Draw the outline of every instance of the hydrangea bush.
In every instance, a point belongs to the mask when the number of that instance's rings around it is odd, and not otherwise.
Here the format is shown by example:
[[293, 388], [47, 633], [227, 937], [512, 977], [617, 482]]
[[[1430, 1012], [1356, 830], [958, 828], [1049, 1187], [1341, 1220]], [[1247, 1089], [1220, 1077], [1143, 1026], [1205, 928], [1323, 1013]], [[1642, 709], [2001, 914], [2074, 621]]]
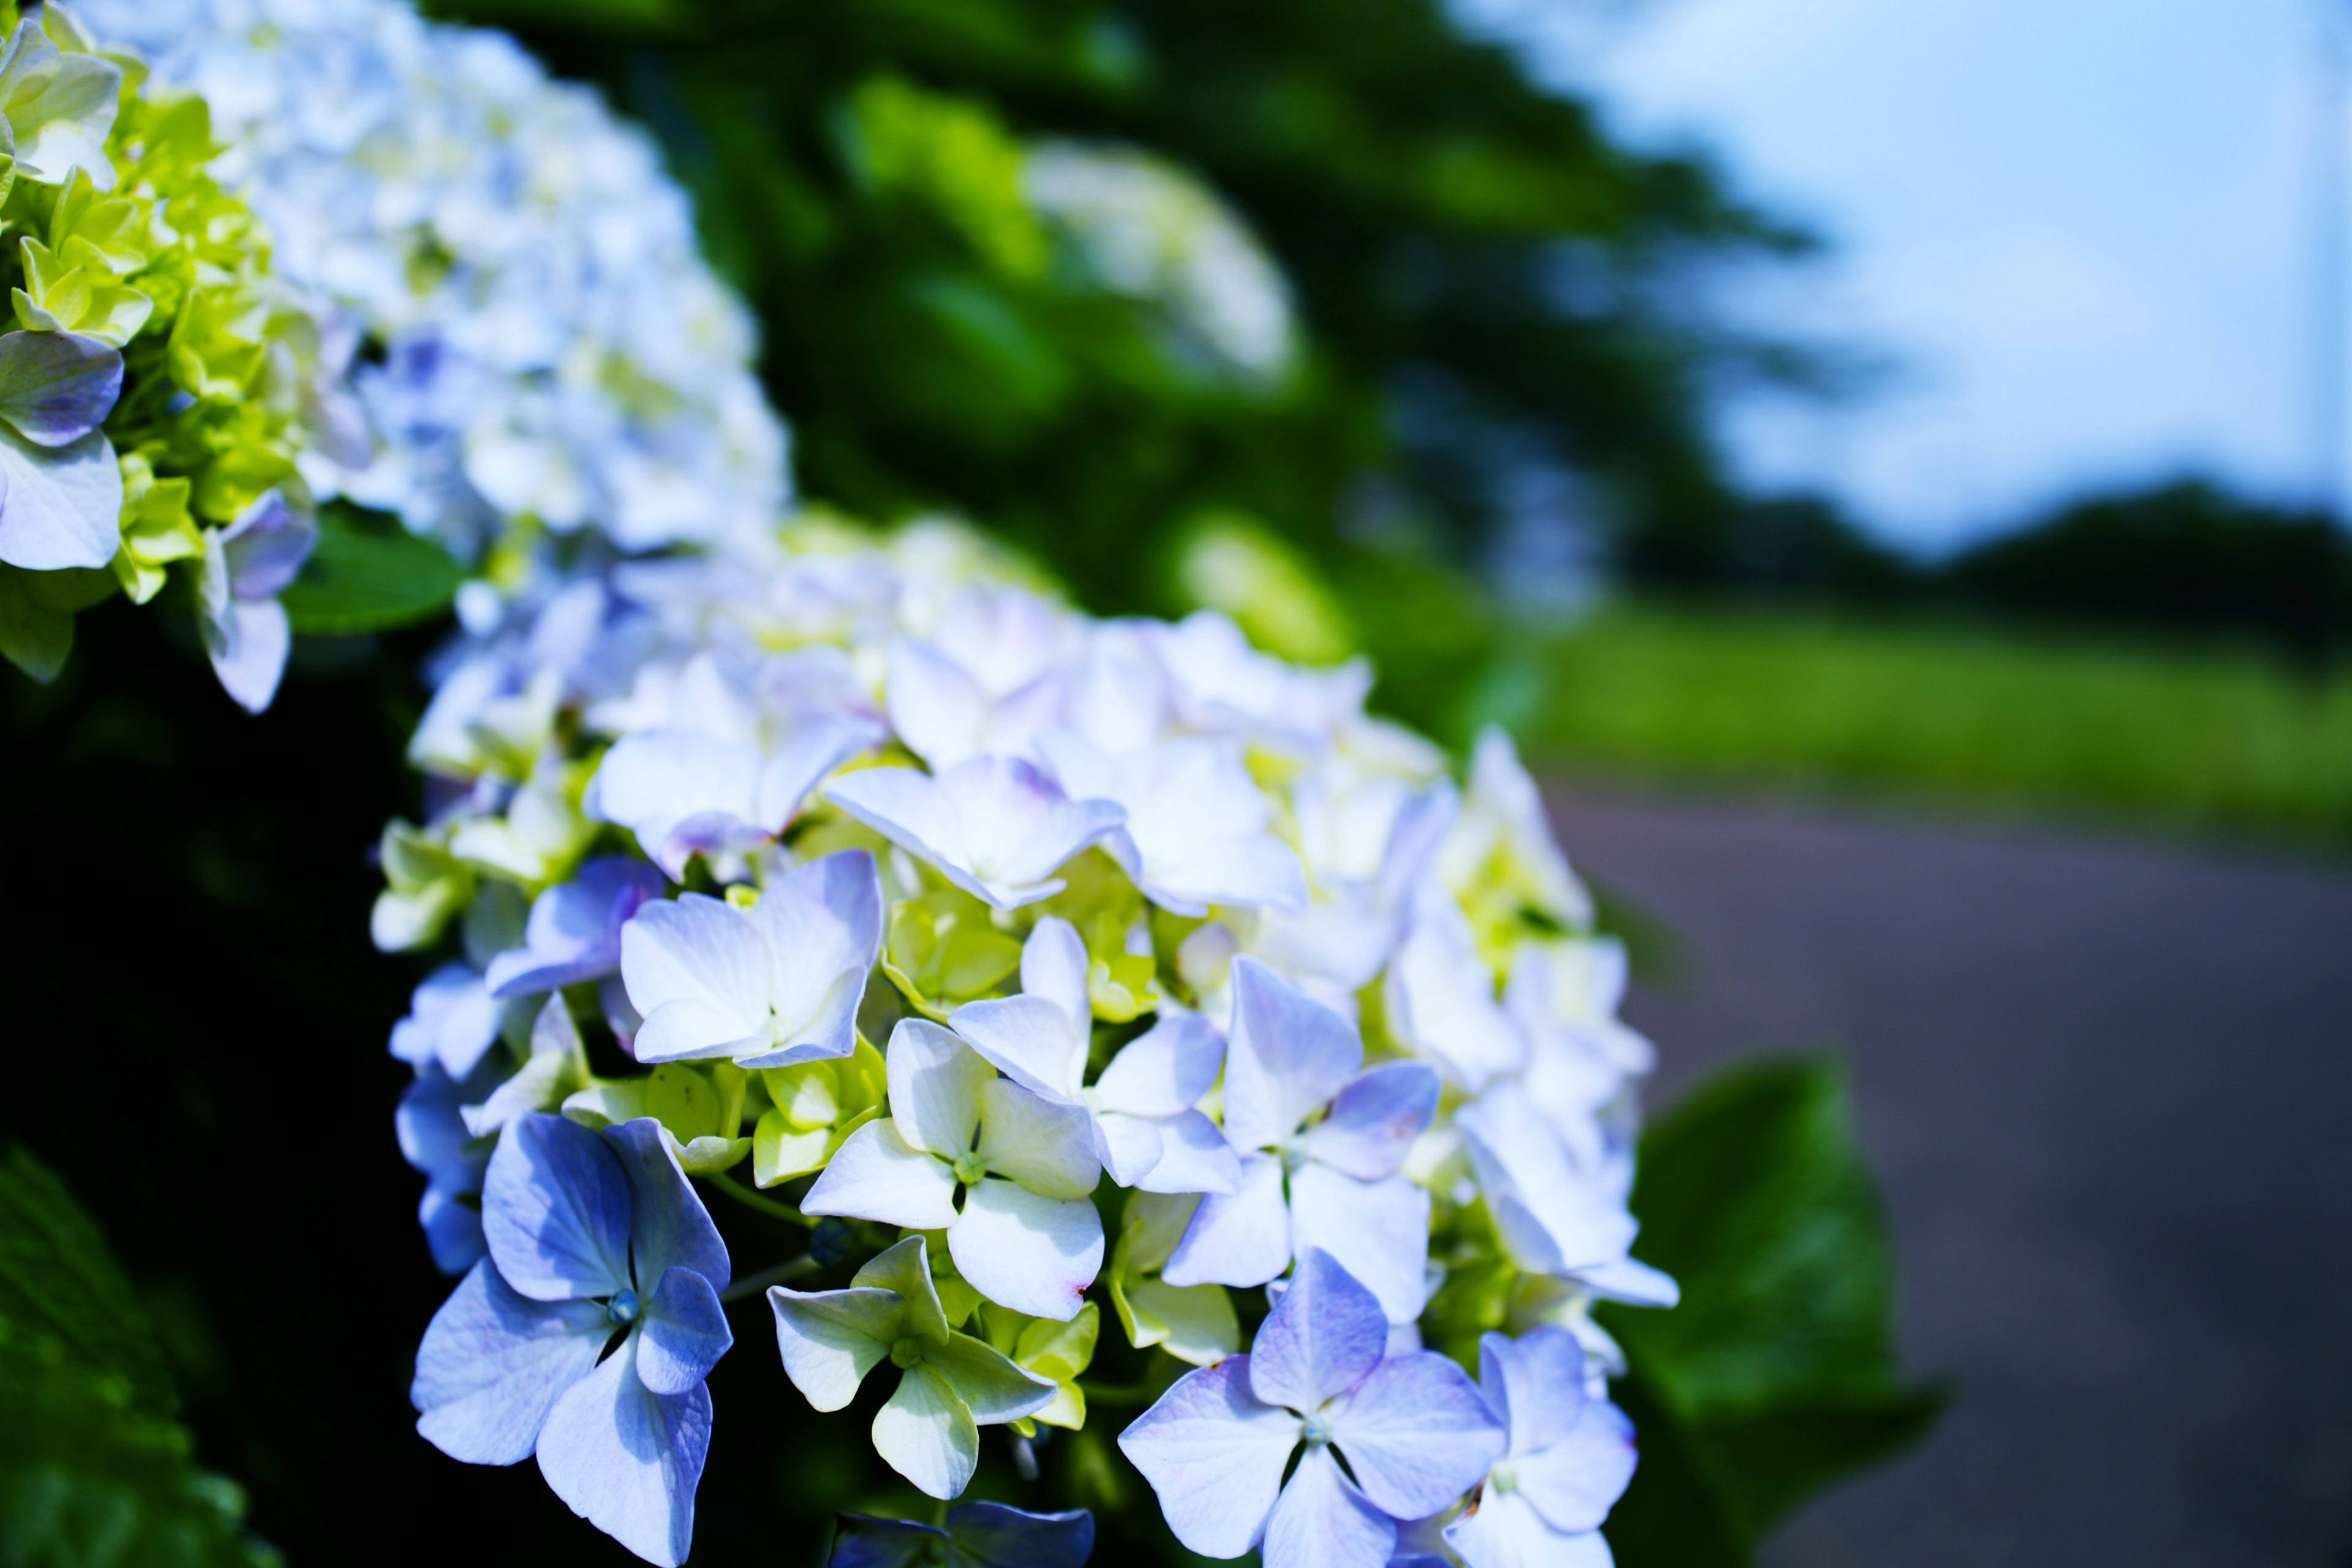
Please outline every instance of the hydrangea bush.
[[137, 57], [104, 48], [61, 8], [29, 5], [12, 22], [0, 59], [0, 267], [16, 318], [0, 348], [0, 652], [37, 679], [53, 679], [69, 651], [74, 614], [118, 593], [146, 605], [177, 574], [188, 588], [205, 647], [226, 691], [250, 710], [271, 701], [291, 646], [290, 625], [277, 597], [299, 570], [316, 531], [303, 459], [366, 461], [367, 437], [343, 379], [349, 350], [329, 312], [273, 271], [267, 232], [215, 176], [222, 153], [205, 99], [154, 84]]
[[[1626, 973], [1507, 738], [1485, 735], [1459, 779], [1438, 747], [1366, 710], [1368, 668], [1285, 663], [1214, 611], [1174, 622], [1086, 616], [1032, 569], [941, 521], [875, 533], [813, 510], [784, 521], [783, 433], [755, 391], [747, 321], [695, 256], [686, 207], [642, 139], [495, 35], [425, 24], [389, 0], [199, 0], [141, 7], [100, 0], [91, 13], [151, 53], [151, 108], [136, 65], [54, 45], [58, 59], [121, 73], [116, 119], [82, 127], [121, 170], [146, 169], [178, 125], [187, 188], [152, 196], [142, 233], [207, 212], [186, 246], [199, 287], [140, 294], [172, 328], [148, 360], [124, 331], [120, 426], [164, 538], [174, 482], [197, 518], [200, 597], [229, 639], [298, 566], [312, 493], [387, 509], [475, 565], [408, 754], [426, 778], [423, 810], [384, 828], [376, 944], [437, 958], [391, 1039], [415, 1076], [395, 1115], [431, 1258], [459, 1282], [422, 1336], [412, 1392], [424, 1436], [457, 1460], [537, 1464], [568, 1506], [648, 1562], [685, 1561], [715, 1417], [708, 1374], [734, 1346], [728, 1305], [762, 1296], [778, 1351], [775, 1412], [866, 1410], [880, 1460], [941, 1505], [962, 1498], [992, 1450], [1034, 1479], [1039, 1446], [1110, 1426], [1184, 1548], [1282, 1567], [1608, 1561], [1599, 1528], [1633, 1472], [1633, 1430], [1607, 1395], [1624, 1358], [1591, 1314], [1597, 1300], [1669, 1307], [1675, 1284], [1629, 1257], [1633, 1137], [1649, 1046], [1614, 1016]], [[1272, 378], [1294, 351], [1282, 281], [1205, 190], [1135, 153], [1049, 142], [1007, 184], [1088, 286], [1146, 302], [1179, 352]], [[1039, 1494], [1035, 1510], [968, 1500], [925, 1521], [845, 1516], [835, 1562], [1082, 1563], [1095, 1521]], [[59, 179], [18, 303], [91, 339], [138, 314], [96, 271], [110, 241], [79, 174]], [[336, 311], [235, 316], [260, 289], [263, 223], [283, 271]], [[280, 334], [195, 387], [136, 377], [204, 370], [231, 320]], [[19, 163], [50, 155], [16, 116]], [[355, 405], [335, 391], [359, 344]], [[806, 1240], [769, 1253], [780, 1220]]]
[[[1364, 710], [1365, 668], [1297, 668], [1253, 649], [1227, 619], [1097, 620], [1069, 610], [959, 529], [927, 523], [885, 538], [805, 518], [757, 545], [584, 571], [515, 623], [455, 648], [415, 740], [434, 811], [387, 827], [375, 935], [389, 949], [462, 948], [423, 983], [392, 1047], [417, 1073], [398, 1117], [404, 1148], [428, 1180], [420, 1215], [436, 1260], [463, 1280], [424, 1338], [414, 1392], [425, 1436], [459, 1459], [539, 1464], [570, 1506], [651, 1562], [684, 1560], [713, 1415], [702, 1377], [731, 1342], [721, 1302], [765, 1287], [782, 1373], [818, 1418], [888, 1383], [869, 1433], [877, 1454], [924, 1494], [958, 1499], [992, 1442], [1028, 1468], [1047, 1432], [1110, 1420], [1183, 1544], [1207, 1555], [1378, 1567], [1401, 1551], [1475, 1565], [1606, 1559], [1597, 1528], [1632, 1472], [1632, 1431], [1605, 1392], [1622, 1359], [1589, 1312], [1597, 1299], [1670, 1305], [1674, 1283], [1628, 1257], [1634, 1095], [1650, 1047], [1614, 1016], [1625, 963], [1552, 838], [1535, 787], [1499, 731], [1483, 737], [1460, 784], [1436, 747]], [[708, 1198], [807, 1226], [804, 1253], [743, 1257], [711, 1221]], [[1116, 1333], [1150, 1405], [1137, 1420], [1089, 1397], [1093, 1356]]]

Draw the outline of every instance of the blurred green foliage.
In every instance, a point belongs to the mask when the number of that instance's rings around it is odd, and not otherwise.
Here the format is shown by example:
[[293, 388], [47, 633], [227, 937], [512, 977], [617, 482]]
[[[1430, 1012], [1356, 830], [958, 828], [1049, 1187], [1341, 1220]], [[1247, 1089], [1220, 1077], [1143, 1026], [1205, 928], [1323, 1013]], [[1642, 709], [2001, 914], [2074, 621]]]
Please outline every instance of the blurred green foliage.
[[1637, 1252], [1678, 1279], [1684, 1299], [1673, 1311], [1605, 1308], [1601, 1316], [1626, 1350], [1633, 1373], [1617, 1389], [1640, 1434], [1643, 1456], [1632, 1488], [1612, 1513], [1605, 1531], [1623, 1568], [1734, 1568], [1749, 1561], [1757, 1537], [1805, 1495], [1839, 1475], [1885, 1458], [1923, 1436], [1945, 1403], [1944, 1390], [1902, 1384], [1894, 1344], [1895, 1269], [1883, 1212], [1855, 1133], [1842, 1069], [1825, 1058], [1748, 1066], [1716, 1078], [1643, 1136], [1632, 1205], [1643, 1227]]
[[0, 1155], [0, 1560], [14, 1568], [266, 1568], [282, 1562], [275, 1551], [244, 1533], [244, 1495], [235, 1484], [192, 1464], [193, 1440], [175, 1417], [178, 1404], [163, 1352], [142, 1309], [96, 1226], [53, 1173], [20, 1147]]
[[[439, 0], [441, 13], [513, 27], [561, 70], [601, 82], [656, 132], [693, 195], [709, 251], [764, 322], [766, 383], [794, 429], [796, 471], [805, 494], [880, 520], [930, 507], [961, 510], [1049, 560], [1094, 609], [1176, 610], [1167, 551], [1203, 514], [1251, 519], [1329, 569], [1400, 547], [1468, 561], [1503, 510], [1504, 451], [1573, 467], [1629, 525], [1728, 504], [1698, 395], [1704, 380], [1738, 371], [1802, 376], [1807, 357], [1696, 320], [1681, 280], [1694, 268], [1803, 249], [1804, 237], [1738, 201], [1703, 160], [1635, 153], [1610, 139], [1588, 104], [1536, 79], [1514, 50], [1472, 37], [1442, 0]], [[1239, 210], [1290, 279], [1301, 343], [1276, 373], [1234, 375], [1171, 338], [1165, 310], [1090, 277], [1043, 233], [1021, 186], [1024, 157], [1062, 139], [1141, 150], [1202, 180]]]
[[448, 608], [465, 574], [457, 562], [436, 542], [404, 531], [393, 518], [331, 502], [320, 510], [318, 541], [300, 575], [281, 595], [294, 631], [306, 636], [347, 636], [400, 627], [435, 617]]
[[1528, 753], [1545, 764], [1632, 784], [1777, 789], [1809, 795], [1860, 795], [2000, 813], [2138, 823], [2169, 830], [2340, 846], [2352, 841], [2352, 674], [2302, 675], [2253, 647], [2180, 647], [1931, 621], [1903, 622], [1801, 608], [1673, 605], [1635, 601], [1609, 605], [1570, 630], [1507, 646], [1467, 692], [1465, 723], [1494, 717], [1513, 725]]

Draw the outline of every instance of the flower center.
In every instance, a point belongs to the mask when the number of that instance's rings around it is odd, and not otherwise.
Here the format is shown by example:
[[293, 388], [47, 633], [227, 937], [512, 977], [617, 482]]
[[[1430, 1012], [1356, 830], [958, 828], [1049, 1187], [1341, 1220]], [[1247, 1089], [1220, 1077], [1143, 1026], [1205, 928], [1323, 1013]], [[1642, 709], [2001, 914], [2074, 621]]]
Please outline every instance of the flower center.
[[1486, 1483], [1488, 1489], [1497, 1494], [1507, 1494], [1516, 1490], [1518, 1484], [1515, 1468], [1506, 1459], [1496, 1463], [1489, 1473]]
[[952, 1173], [957, 1182], [967, 1186], [974, 1185], [983, 1177], [985, 1168], [975, 1153], [967, 1152], [958, 1156], [952, 1165]]
[[913, 1336], [904, 1336], [895, 1341], [890, 1347], [890, 1358], [894, 1365], [902, 1370], [911, 1369], [925, 1359], [926, 1347], [920, 1340]]
[[1323, 1413], [1318, 1411], [1306, 1418], [1302, 1433], [1305, 1442], [1312, 1447], [1328, 1443], [1334, 1435], [1328, 1417]]
[[625, 1326], [634, 1321], [639, 1314], [640, 1305], [638, 1298], [633, 1289], [624, 1289], [610, 1299], [607, 1305], [608, 1315], [614, 1324]]

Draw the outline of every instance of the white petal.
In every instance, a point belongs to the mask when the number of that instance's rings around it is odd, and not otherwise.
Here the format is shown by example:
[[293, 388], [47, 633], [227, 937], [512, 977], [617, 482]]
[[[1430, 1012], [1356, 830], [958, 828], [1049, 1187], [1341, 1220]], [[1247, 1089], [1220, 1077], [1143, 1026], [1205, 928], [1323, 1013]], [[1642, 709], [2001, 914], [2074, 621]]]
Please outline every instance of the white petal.
[[958, 665], [925, 642], [904, 637], [893, 645], [888, 655], [887, 700], [891, 726], [904, 744], [935, 769], [948, 768], [979, 751], [981, 729], [990, 703], [977, 682]]
[[995, 1080], [994, 1069], [951, 1031], [928, 1020], [908, 1018], [895, 1026], [886, 1053], [887, 1092], [892, 1114], [908, 1143], [951, 1161], [970, 1152], [981, 1121], [982, 1086]]
[[1089, 1116], [1083, 1107], [1054, 1103], [1004, 1079], [982, 1084], [980, 1135], [974, 1155], [988, 1171], [1053, 1199], [1082, 1199], [1091, 1195], [1099, 1180], [1100, 1168], [1095, 1153]]
[[1061, 1102], [1076, 1101], [1081, 1092], [1089, 1042], [1061, 1006], [1045, 996], [1024, 994], [973, 1002], [954, 1009], [950, 1025], [982, 1057], [1029, 1089]]
[[1487, 1491], [1475, 1510], [1445, 1526], [1444, 1538], [1470, 1568], [1613, 1568], [1613, 1558], [1604, 1538], [1596, 1531], [1569, 1535], [1552, 1531], [1521, 1493]]
[[868, 1288], [803, 1293], [774, 1286], [767, 1293], [775, 1319], [780, 1355], [790, 1380], [818, 1412], [837, 1411], [851, 1401], [866, 1373], [887, 1355], [906, 1317], [903, 1300], [894, 1290]]
[[1094, 1121], [1096, 1150], [1103, 1167], [1117, 1185], [1131, 1187], [1149, 1175], [1162, 1159], [1163, 1148], [1160, 1131], [1153, 1119], [1112, 1112], [1096, 1115]]
[[1096, 1084], [1095, 1102], [1099, 1109], [1150, 1116], [1170, 1116], [1194, 1107], [1212, 1087], [1224, 1058], [1224, 1041], [1199, 1014], [1163, 1014], [1150, 1030], [1124, 1047], [1105, 1069]]
[[276, 598], [257, 600], [232, 599], [222, 618], [205, 623], [205, 643], [210, 662], [226, 692], [249, 712], [259, 713], [273, 700], [290, 652], [292, 636], [289, 616]]
[[602, 818], [630, 828], [647, 855], [675, 877], [683, 873], [686, 856], [668, 841], [671, 828], [692, 818], [713, 817], [755, 826], [756, 793], [761, 757], [755, 747], [693, 730], [662, 729], [625, 736], [605, 753], [594, 781], [594, 805]]
[[[668, 1059], [761, 1034], [766, 1022], [770, 959], [765, 942], [743, 912], [719, 900], [687, 892], [676, 900], [655, 900], [645, 904], [624, 926], [621, 937], [621, 973], [631, 1001], [651, 1028], [656, 1011], [676, 1001], [693, 1005], [678, 1023], [656, 1034], [651, 1047]], [[638, 1036], [639, 1050], [648, 1049], [645, 1028]]]
[[936, 1230], [954, 1222], [954, 1178], [950, 1169], [933, 1155], [910, 1148], [899, 1135], [892, 1120], [884, 1119], [857, 1129], [843, 1144], [801, 1203], [803, 1213], [814, 1215], [845, 1215], [922, 1230]]
[[963, 1212], [948, 1229], [948, 1246], [960, 1273], [988, 1300], [1031, 1315], [1067, 1322], [1083, 1305], [1083, 1292], [1099, 1272], [1106, 1248], [1100, 1216], [1089, 1200], [1045, 1198], [1013, 1183], [989, 1178], [968, 1190]]
[[975, 1421], [939, 1373], [924, 1363], [905, 1371], [896, 1392], [877, 1414], [872, 1426], [872, 1439], [877, 1455], [925, 1494], [942, 1500], [961, 1495], [976, 1465], [978, 1440]]
[[1055, 1003], [1071, 1021], [1073, 1031], [1082, 1036], [1090, 1029], [1092, 1016], [1088, 985], [1089, 958], [1077, 930], [1066, 920], [1051, 915], [1041, 917], [1024, 945], [1021, 964], [1023, 992]]

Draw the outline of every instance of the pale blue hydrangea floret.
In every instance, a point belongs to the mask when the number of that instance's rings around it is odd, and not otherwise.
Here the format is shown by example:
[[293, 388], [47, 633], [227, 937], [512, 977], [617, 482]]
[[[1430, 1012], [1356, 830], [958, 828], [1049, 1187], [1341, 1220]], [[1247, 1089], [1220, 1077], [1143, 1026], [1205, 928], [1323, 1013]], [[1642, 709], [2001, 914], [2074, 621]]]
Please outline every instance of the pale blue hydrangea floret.
[[1609, 1568], [1613, 1559], [1599, 1528], [1632, 1478], [1636, 1459], [1633, 1428], [1622, 1411], [1605, 1399], [1589, 1395], [1585, 1352], [1570, 1333], [1546, 1326], [1514, 1340], [1489, 1331], [1480, 1341], [1481, 1392], [1507, 1433], [1507, 1448], [1489, 1471], [1473, 1507], [1444, 1528], [1444, 1539], [1471, 1568], [1520, 1568], [1528, 1564], [1559, 1564], [1562, 1568]]
[[250, 711], [260, 711], [272, 700], [292, 647], [291, 620], [277, 596], [295, 580], [317, 540], [317, 525], [310, 511], [290, 506], [279, 490], [270, 489], [251, 502], [226, 529], [205, 531], [195, 585], [200, 631], [215, 674], [229, 695]]
[[620, 970], [623, 929], [643, 905], [660, 895], [668, 885], [659, 870], [627, 857], [599, 857], [583, 862], [571, 880], [545, 889], [534, 900], [526, 923], [525, 946], [494, 954], [483, 977], [488, 996], [499, 998], [525, 995], [612, 975]]
[[[1152, 1484], [1171, 1531], [1185, 1546], [1208, 1557], [1231, 1558], [1260, 1546], [1268, 1568], [1383, 1568], [1395, 1548], [1398, 1520], [1418, 1520], [1445, 1509], [1486, 1473], [1506, 1447], [1505, 1430], [1470, 1380], [1448, 1359], [1429, 1351], [1388, 1357], [1389, 1323], [1379, 1300], [1325, 1251], [1307, 1251], [1291, 1282], [1261, 1327], [1250, 1352], [1186, 1374], [1120, 1436], [1119, 1447]], [[1303, 1443], [1306, 1451], [1286, 1484], [1284, 1469]]]
[[101, 33], [142, 49], [162, 82], [203, 92], [229, 153], [221, 174], [273, 230], [278, 274], [341, 306], [384, 351], [358, 381], [381, 450], [362, 468], [314, 453], [303, 464], [315, 489], [390, 510], [468, 555], [488, 545], [515, 516], [561, 533], [593, 529], [623, 552], [756, 533], [782, 510], [788, 487], [783, 428], [762, 399], [752, 370], [755, 328], [698, 255], [690, 209], [646, 134], [616, 120], [592, 89], [555, 81], [511, 39], [488, 31], [425, 23], [402, 0], [88, 0], [79, 9]]
[[1234, 1025], [1226, 1053], [1223, 1137], [1240, 1154], [1239, 1184], [1232, 1194], [1204, 1195], [1161, 1275], [1170, 1284], [1252, 1286], [1270, 1281], [1313, 1249], [1326, 1249], [1377, 1296], [1392, 1321], [1408, 1324], [1418, 1316], [1425, 1297], [1430, 1194], [1400, 1171], [1413, 1139], [1430, 1123], [1439, 1100], [1438, 1076], [1424, 1063], [1398, 1061], [1362, 1070], [1363, 1045], [1355, 1026], [1289, 985], [1252, 957], [1234, 963]]
[[1094, 1520], [1086, 1510], [1038, 1514], [993, 1502], [973, 1502], [949, 1509], [940, 1525], [846, 1513], [838, 1516], [835, 1542], [826, 1568], [1082, 1568], [1091, 1554], [1095, 1534]]
[[897, 1024], [886, 1051], [888, 1116], [860, 1128], [844, 1142], [801, 1205], [804, 1214], [862, 1218], [917, 1230], [942, 1231], [958, 1272], [988, 1299], [1029, 1315], [1066, 1321], [1075, 1316], [1104, 1258], [1105, 1240], [1100, 1216], [1090, 1200], [1101, 1174], [1084, 1110], [1048, 1100], [1003, 1077], [953, 1033], [927, 1020], [909, 1018]]
[[897, 767], [865, 768], [836, 777], [824, 790], [828, 801], [935, 868], [950, 880], [997, 909], [1014, 909], [1052, 896], [1066, 885], [1054, 872], [1076, 854], [1103, 839], [1124, 823], [1125, 810], [1108, 800], [1073, 800], [1047, 774], [1019, 758], [975, 755], [933, 775]]
[[1232, 1193], [1239, 1181], [1239, 1162], [1214, 1122], [1198, 1109], [1222, 1068], [1225, 1047], [1213, 1026], [1196, 1014], [1170, 1013], [1120, 1050], [1090, 1089], [1083, 1083], [1092, 1038], [1087, 953], [1075, 928], [1056, 916], [1043, 916], [1023, 945], [1020, 994], [969, 1003], [952, 1012], [950, 1026], [973, 1050], [1024, 1088], [1055, 1104], [1076, 1107], [1088, 1113], [1097, 1156], [1118, 1184], [1162, 1193]]
[[17, 331], [0, 335], [0, 562], [30, 570], [105, 567], [112, 559], [119, 544], [122, 482], [112, 447], [99, 428], [119, 398], [123, 373], [120, 351], [94, 337], [70, 331]]
[[745, 1068], [769, 1068], [849, 1056], [855, 1047], [855, 1016], [882, 939], [882, 896], [873, 855], [856, 848], [807, 861], [771, 882], [750, 910], [693, 892], [645, 905], [621, 931], [621, 972], [630, 1000], [644, 1020], [634, 1035], [634, 1053], [646, 1063], [725, 1058]]
[[490, 1158], [481, 1202], [488, 1257], [475, 1265], [426, 1329], [411, 1392], [422, 1434], [451, 1457], [474, 1463], [510, 1465], [535, 1454], [549, 1485], [571, 1508], [647, 1561], [673, 1566], [684, 1560], [691, 1540], [694, 1500], [709, 1441], [711, 1410], [705, 1375], [732, 1342], [719, 1296], [730, 1278], [727, 1250], [655, 1121], [646, 1118], [593, 1132], [557, 1115], [527, 1114], [509, 1124]]

